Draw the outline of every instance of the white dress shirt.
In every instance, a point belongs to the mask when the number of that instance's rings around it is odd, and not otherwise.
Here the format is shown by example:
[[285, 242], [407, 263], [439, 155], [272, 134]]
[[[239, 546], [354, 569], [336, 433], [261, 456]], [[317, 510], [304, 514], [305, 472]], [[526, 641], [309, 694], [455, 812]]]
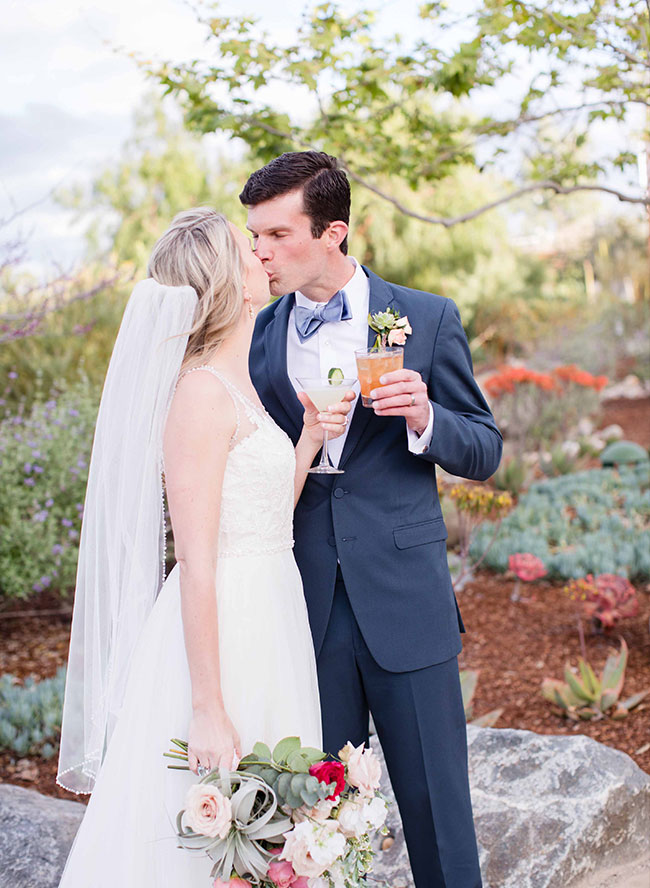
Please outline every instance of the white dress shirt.
[[[290, 312], [288, 323], [287, 350], [287, 365], [288, 375], [296, 391], [303, 390], [296, 379], [303, 377], [327, 377], [331, 368], [340, 368], [346, 378], [357, 378], [355, 350], [367, 347], [368, 337], [369, 281], [358, 262], [350, 257], [355, 267], [352, 277], [343, 287], [352, 313], [352, 319], [335, 322], [323, 323], [311, 337], [301, 343], [295, 324], [294, 309]], [[429, 423], [421, 436], [407, 427], [408, 447], [413, 454], [424, 453], [431, 442], [433, 427], [433, 407], [429, 404]], [[360, 388], [357, 380], [354, 387], [357, 397], [352, 406], [347, 427], [344, 434], [328, 443], [328, 451], [333, 466], [338, 466], [350, 425], [352, 415], [355, 409], [373, 409], [357, 405]], [[299, 291], [295, 292], [295, 303], [313, 310], [317, 304]]]

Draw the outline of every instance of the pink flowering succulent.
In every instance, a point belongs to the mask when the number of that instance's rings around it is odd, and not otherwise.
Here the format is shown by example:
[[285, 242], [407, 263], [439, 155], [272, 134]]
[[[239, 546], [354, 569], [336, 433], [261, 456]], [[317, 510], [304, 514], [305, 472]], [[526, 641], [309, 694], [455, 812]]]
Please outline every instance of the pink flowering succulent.
[[610, 629], [621, 619], [638, 616], [639, 604], [635, 588], [626, 577], [607, 573], [598, 575], [595, 579], [591, 573], [582, 579], [571, 581], [566, 588], [572, 598], [582, 600], [585, 615], [593, 620], [597, 628]]
[[516, 601], [520, 600], [520, 592], [521, 582], [531, 582], [545, 576], [547, 571], [542, 560], [530, 553], [516, 553], [509, 556], [508, 563], [508, 569], [515, 574], [516, 580], [514, 589], [510, 599]]

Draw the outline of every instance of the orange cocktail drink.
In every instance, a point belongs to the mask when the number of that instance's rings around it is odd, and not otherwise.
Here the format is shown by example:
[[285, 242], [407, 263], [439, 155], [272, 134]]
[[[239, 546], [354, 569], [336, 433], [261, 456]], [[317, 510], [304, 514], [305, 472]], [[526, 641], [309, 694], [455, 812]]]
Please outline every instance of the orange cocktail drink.
[[358, 375], [361, 391], [362, 404], [366, 407], [372, 407], [373, 401], [369, 393], [380, 386], [379, 379], [383, 374], [403, 368], [403, 347], [387, 347], [376, 350], [372, 349], [363, 349], [355, 351]]

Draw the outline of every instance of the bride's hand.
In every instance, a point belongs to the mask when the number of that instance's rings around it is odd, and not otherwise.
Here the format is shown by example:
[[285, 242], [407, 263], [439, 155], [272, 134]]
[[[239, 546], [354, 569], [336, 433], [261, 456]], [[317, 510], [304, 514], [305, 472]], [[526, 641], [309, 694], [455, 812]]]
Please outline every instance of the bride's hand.
[[345, 430], [347, 423], [347, 419], [351, 409], [351, 403], [355, 398], [355, 391], [347, 390], [339, 402], [327, 406], [333, 408], [326, 413], [319, 413], [317, 409], [305, 392], [298, 392], [297, 397], [305, 408], [303, 420], [304, 430], [313, 443], [321, 445], [323, 440], [323, 432], [327, 430], [330, 440], [339, 437]]
[[229, 770], [236, 768], [241, 756], [241, 745], [239, 736], [225, 710], [221, 709], [206, 710], [195, 709], [190, 723], [188, 735], [188, 763], [191, 770], [196, 773], [199, 765], [211, 770], [223, 767]]

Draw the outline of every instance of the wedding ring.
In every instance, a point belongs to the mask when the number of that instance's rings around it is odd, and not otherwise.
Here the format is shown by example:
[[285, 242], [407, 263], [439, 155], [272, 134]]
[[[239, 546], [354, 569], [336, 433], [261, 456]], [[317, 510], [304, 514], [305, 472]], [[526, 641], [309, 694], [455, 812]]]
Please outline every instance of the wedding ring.
[[416, 399], [414, 394], [411, 394], [411, 401], [409, 406], [412, 407], [416, 404], [415, 403]]
[[209, 772], [209, 768], [203, 765], [199, 765], [197, 768], [197, 775], [201, 778], [205, 777]]

